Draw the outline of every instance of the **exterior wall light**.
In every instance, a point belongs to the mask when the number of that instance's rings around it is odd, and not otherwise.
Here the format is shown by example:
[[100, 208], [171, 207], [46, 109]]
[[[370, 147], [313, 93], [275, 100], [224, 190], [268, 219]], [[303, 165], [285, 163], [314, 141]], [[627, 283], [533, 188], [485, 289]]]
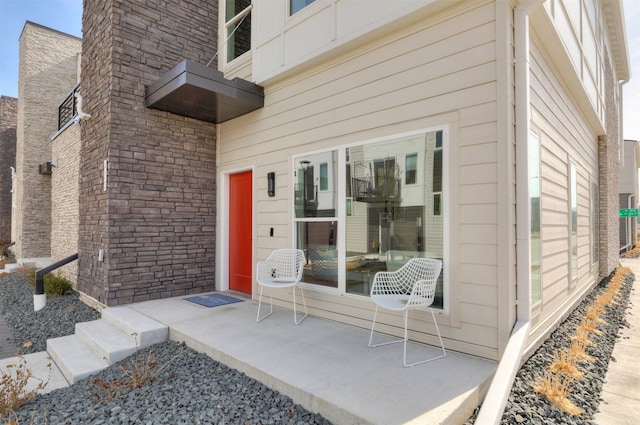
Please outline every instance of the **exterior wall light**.
[[270, 172], [267, 174], [268, 192], [268, 196], [271, 197], [275, 196], [275, 172]]

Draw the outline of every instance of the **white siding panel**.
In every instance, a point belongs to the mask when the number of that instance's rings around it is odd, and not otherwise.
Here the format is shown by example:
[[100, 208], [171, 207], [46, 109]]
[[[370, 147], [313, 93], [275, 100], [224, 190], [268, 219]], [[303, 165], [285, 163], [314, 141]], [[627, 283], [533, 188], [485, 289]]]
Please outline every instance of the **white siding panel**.
[[332, 30], [332, 17], [330, 8], [324, 8], [304, 21], [291, 26], [288, 31], [284, 34], [285, 44], [284, 42], [285, 63], [297, 62], [330, 43], [333, 37]]
[[497, 245], [479, 244], [460, 244], [460, 257], [462, 262], [468, 262], [472, 264], [497, 264]]
[[463, 165], [485, 163], [495, 163], [497, 159], [496, 143], [486, 143], [477, 145], [460, 147], [459, 151], [460, 159], [458, 164]]
[[484, 205], [480, 204], [474, 204], [472, 205], [462, 205], [460, 209], [460, 224], [481, 224], [485, 225], [490, 224], [496, 224], [497, 220], [496, 204], [488, 204]]
[[476, 304], [488, 307], [497, 307], [497, 287], [488, 288], [485, 286], [462, 283], [460, 285], [460, 301], [466, 304]]
[[464, 243], [480, 244], [484, 243], [489, 244], [498, 244], [497, 235], [497, 225], [492, 225], [484, 223], [480, 224], [464, 224], [466, 220], [462, 219], [461, 230], [461, 242]]
[[463, 203], [468, 205], [472, 204], [495, 203], [497, 202], [497, 187], [495, 183], [486, 183], [484, 184], [468, 184], [460, 187], [460, 198]]
[[485, 163], [487, 164], [469, 165], [460, 167], [460, 184], [478, 184], [495, 182], [497, 177], [497, 167], [496, 163]]
[[497, 286], [497, 269], [495, 265], [483, 264], [477, 264], [465, 263], [460, 265], [459, 274], [459, 280], [462, 282], [484, 286]]

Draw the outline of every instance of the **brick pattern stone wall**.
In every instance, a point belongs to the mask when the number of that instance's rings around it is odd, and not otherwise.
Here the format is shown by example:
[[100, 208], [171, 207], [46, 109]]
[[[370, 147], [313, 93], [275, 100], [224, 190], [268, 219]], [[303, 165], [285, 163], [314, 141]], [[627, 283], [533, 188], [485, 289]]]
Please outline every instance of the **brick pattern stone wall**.
[[12, 97], [4, 96], [0, 96], [0, 242], [8, 242], [12, 240], [11, 229], [12, 203], [12, 196], [11, 192], [12, 184], [12, 172], [10, 167], [15, 167], [16, 139], [17, 111], [17, 99]]
[[599, 263], [601, 276], [607, 276], [616, 268], [619, 258], [619, 200], [618, 179], [620, 167], [619, 159], [620, 137], [619, 129], [620, 117], [619, 119], [620, 109], [616, 101], [615, 92], [617, 82], [609, 62], [605, 60], [605, 77], [606, 91], [605, 95], [606, 113], [605, 121], [606, 129], [606, 134], [599, 137], [598, 145], [599, 161], [599, 177], [600, 227], [599, 231], [600, 241], [599, 246], [600, 250]]
[[[84, 2], [82, 84], [85, 108], [93, 117], [82, 124], [82, 141], [80, 191], [79, 290], [108, 306], [213, 290], [215, 270], [215, 125], [145, 108], [144, 103], [145, 87], [185, 58], [204, 64], [214, 55], [217, 36], [217, 2], [203, 0], [175, 1], [130, 1]], [[108, 160], [107, 190], [103, 191], [103, 161]], [[104, 261], [98, 261], [99, 250], [104, 250]]]
[[77, 82], [77, 56], [80, 52], [81, 46], [80, 39], [27, 21], [20, 38], [16, 162], [17, 175], [14, 195], [16, 208], [13, 218], [12, 231], [16, 244], [15, 251], [17, 258], [40, 257], [49, 257], [51, 252], [51, 176], [39, 174], [38, 165], [51, 160], [51, 138], [57, 131], [57, 107]]
[[[57, 159], [57, 166], [53, 169], [51, 179], [52, 185], [51, 246], [51, 261], [57, 261], [78, 252], [79, 192], [80, 135], [80, 127], [76, 124], [68, 126], [52, 140], [52, 158]], [[58, 269], [56, 273], [68, 279], [73, 283], [77, 285], [78, 262], [74, 261]]]

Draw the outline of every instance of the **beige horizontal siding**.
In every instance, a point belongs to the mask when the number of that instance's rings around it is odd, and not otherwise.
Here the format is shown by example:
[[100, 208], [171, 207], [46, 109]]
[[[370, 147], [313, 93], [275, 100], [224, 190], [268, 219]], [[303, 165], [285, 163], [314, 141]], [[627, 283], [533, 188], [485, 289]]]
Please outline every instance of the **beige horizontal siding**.
[[[541, 210], [542, 272], [542, 301], [537, 307], [533, 320], [530, 340], [532, 344], [544, 335], [554, 323], [561, 320], [580, 296], [594, 284], [598, 278], [596, 268], [591, 268], [591, 216], [590, 187], [593, 176], [597, 176], [597, 138], [581, 111], [576, 107], [563, 82], [556, 76], [558, 71], [551, 57], [542, 50], [534, 35], [531, 45], [531, 96], [533, 129], [541, 135]], [[575, 281], [571, 280], [570, 260], [570, 222], [569, 163], [575, 164], [577, 172], [578, 277]]]
[[[218, 126], [218, 171], [225, 172], [245, 167], [254, 167], [257, 194], [255, 214], [255, 260], [264, 259], [274, 247], [292, 246], [292, 156], [311, 151], [326, 149], [443, 125], [451, 125], [450, 151], [453, 163], [461, 166], [450, 170], [450, 181], [460, 184], [451, 187], [451, 198], [460, 200], [450, 206], [452, 232], [451, 309], [448, 314], [437, 316], [447, 347], [490, 358], [498, 357], [498, 236], [497, 177], [498, 173], [496, 52], [495, 35], [495, 4], [484, 4], [463, 14], [433, 23], [426, 21], [404, 28], [400, 32], [390, 34], [312, 69], [265, 87], [265, 107]], [[318, 288], [306, 287], [305, 294], [312, 314], [364, 327], [370, 326], [373, 304], [367, 297], [340, 295]], [[419, 341], [437, 343], [429, 314], [411, 314], [411, 337]], [[403, 325], [398, 314], [382, 314], [380, 328], [398, 335]], [[276, 197], [266, 197], [266, 173], [276, 171]], [[277, 303], [289, 306], [291, 298], [283, 291], [277, 295]], [[274, 227], [274, 237], [268, 237], [270, 227]]]

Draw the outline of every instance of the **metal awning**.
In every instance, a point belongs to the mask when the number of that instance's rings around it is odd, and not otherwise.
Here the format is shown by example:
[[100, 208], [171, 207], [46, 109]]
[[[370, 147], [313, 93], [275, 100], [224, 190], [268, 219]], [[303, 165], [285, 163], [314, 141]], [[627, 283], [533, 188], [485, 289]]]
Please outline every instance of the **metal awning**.
[[221, 123], [248, 113], [264, 106], [264, 93], [262, 87], [240, 78], [227, 80], [220, 71], [188, 60], [184, 60], [164, 75], [157, 81], [146, 87], [145, 105], [150, 108], [171, 112], [175, 114], [213, 123]]

